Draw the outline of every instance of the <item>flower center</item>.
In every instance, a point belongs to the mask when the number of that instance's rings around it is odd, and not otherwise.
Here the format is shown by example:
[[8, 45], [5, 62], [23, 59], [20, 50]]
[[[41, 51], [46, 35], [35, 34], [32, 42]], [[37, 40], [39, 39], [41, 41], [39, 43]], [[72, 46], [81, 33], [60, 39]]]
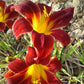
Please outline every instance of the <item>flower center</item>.
[[8, 16], [8, 14], [4, 14], [4, 12], [2, 8], [0, 6], [0, 22], [5, 23]]
[[32, 20], [33, 22], [32, 27], [33, 25], [33, 29], [39, 33], [44, 33], [46, 35], [50, 35], [52, 33], [49, 31], [52, 25], [50, 25], [48, 24], [49, 18], [49, 14], [48, 14], [45, 6], [44, 5], [44, 9], [42, 14], [41, 15], [40, 21], [38, 21], [36, 16], [34, 15]]
[[47, 81], [47, 76], [45, 70], [48, 70], [48, 67], [44, 65], [40, 64], [34, 64], [30, 66], [29, 66], [25, 76], [25, 78], [28, 78], [29, 76], [33, 77], [31, 79], [32, 84], [41, 84], [41, 78], [46, 81]]

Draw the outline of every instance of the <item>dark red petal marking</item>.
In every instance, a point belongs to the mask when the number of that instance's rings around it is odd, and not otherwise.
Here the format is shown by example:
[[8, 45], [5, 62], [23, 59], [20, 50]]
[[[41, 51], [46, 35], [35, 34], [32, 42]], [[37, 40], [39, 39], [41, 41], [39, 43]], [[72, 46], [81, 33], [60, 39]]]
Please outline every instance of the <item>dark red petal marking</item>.
[[0, 22], [0, 31], [4, 32], [5, 28], [5, 23]]
[[61, 41], [62, 46], [67, 46], [70, 42], [70, 38], [68, 34], [64, 31], [59, 29], [55, 30], [53, 30], [51, 34], [51, 35], [55, 37], [55, 39], [59, 41], [60, 43]]
[[50, 16], [50, 21], [48, 22], [55, 21], [53, 27], [52, 26], [51, 30], [57, 28], [63, 27], [68, 25], [69, 22], [73, 17], [74, 8], [69, 8], [56, 12], [52, 13]]
[[50, 71], [54, 73], [58, 72], [62, 67], [62, 65], [59, 60], [55, 57], [54, 58], [50, 60], [50, 62], [48, 66]]
[[16, 38], [16, 39], [21, 35], [25, 33], [29, 32], [33, 29], [32, 28], [30, 24], [25, 18], [22, 17], [18, 19], [14, 22], [13, 26], [12, 30], [13, 28], [13, 32]]
[[35, 49], [32, 47], [28, 47], [28, 52], [26, 56], [26, 63], [29, 65], [35, 63], [35, 58], [37, 57]]
[[8, 68], [12, 71], [16, 73], [17, 73], [24, 70], [28, 67], [25, 62], [26, 61], [21, 60], [17, 58], [15, 60], [8, 64]]

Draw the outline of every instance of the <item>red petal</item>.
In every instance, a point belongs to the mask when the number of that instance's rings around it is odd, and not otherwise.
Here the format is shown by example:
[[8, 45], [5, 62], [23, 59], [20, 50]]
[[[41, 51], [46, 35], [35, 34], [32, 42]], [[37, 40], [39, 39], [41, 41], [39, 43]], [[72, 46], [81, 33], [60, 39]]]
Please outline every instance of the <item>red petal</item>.
[[31, 34], [32, 40], [34, 47], [36, 47], [38, 54], [39, 57], [44, 57], [44, 58], [49, 55], [52, 49], [53, 49], [53, 45], [54, 41], [53, 37], [49, 35], [40, 34], [34, 31], [32, 31], [32, 36]]
[[5, 23], [0, 22], [0, 31], [4, 32], [5, 28]]
[[10, 20], [9, 19], [6, 23], [8, 27], [12, 29], [12, 24], [13, 26], [14, 21]]
[[18, 19], [14, 22], [13, 26], [12, 30], [13, 28], [13, 32], [17, 39], [20, 35], [21, 35], [25, 33], [29, 32], [33, 29], [32, 28], [30, 24], [27, 20], [22, 17]]
[[26, 62], [28, 65], [31, 64], [35, 63], [35, 58], [37, 57], [35, 49], [32, 47], [28, 47], [28, 52], [26, 56]]
[[52, 31], [54, 32], [50, 35], [53, 35], [57, 41], [58, 40], [60, 43], [61, 41], [62, 46], [67, 46], [70, 42], [70, 38], [68, 34], [64, 31], [59, 29], [55, 30]]
[[51, 55], [51, 53], [45, 57], [43, 56], [38, 58], [37, 61], [40, 63], [38, 64], [47, 65], [49, 63]]
[[69, 8], [56, 12], [54, 12], [54, 13], [50, 15], [50, 22], [55, 21], [53, 25], [52, 29], [58, 28], [66, 26], [73, 17], [74, 8]]
[[28, 79], [24, 79], [25, 77], [25, 72], [15, 74], [12, 72], [7, 72], [5, 75], [5, 76], [7, 83], [8, 84], [31, 84], [30, 81], [30, 77], [26, 78]]
[[12, 72], [8, 72], [3, 76], [6, 78], [13, 76], [15, 74]]
[[25, 1], [23, 2], [22, 2], [19, 4], [13, 7], [15, 10], [23, 15], [28, 19], [32, 20], [33, 15], [35, 14], [37, 17], [38, 20], [40, 17], [40, 10], [38, 6], [34, 3], [30, 1]]
[[14, 19], [18, 17], [19, 16], [17, 12], [13, 11], [11, 13], [10, 11], [8, 18], [7, 17], [8, 21], [10, 19]]
[[48, 83], [51, 84], [63, 84], [52, 72], [46, 71]]
[[19, 15], [16, 11], [12, 10], [11, 9], [12, 6], [15, 6], [13, 4], [9, 5], [6, 9], [5, 15], [6, 14], [8, 13], [9, 14], [7, 19], [13, 19], [19, 16]]
[[2, 14], [4, 14], [5, 6], [5, 4], [6, 6], [5, 1], [0, 1], [0, 6], [2, 9], [0, 12], [2, 12]]
[[5, 6], [5, 1], [0, 1], [0, 8], [1, 6], [4, 10]]
[[59, 71], [62, 67], [62, 65], [59, 60], [55, 57], [54, 58], [50, 60], [50, 62], [48, 66], [51, 72], [55, 73]]
[[49, 14], [52, 8], [51, 7], [44, 4], [38, 3], [38, 5], [40, 8], [42, 14], [44, 10], [44, 6], [45, 7], [48, 14]]
[[26, 61], [21, 60], [17, 58], [15, 60], [8, 64], [8, 68], [12, 71], [16, 73], [20, 72], [20, 71], [24, 70], [28, 67], [25, 62]]
[[5, 12], [6, 13], [10, 13], [11, 11], [11, 7], [15, 5], [12, 4], [8, 6], [7, 5]]

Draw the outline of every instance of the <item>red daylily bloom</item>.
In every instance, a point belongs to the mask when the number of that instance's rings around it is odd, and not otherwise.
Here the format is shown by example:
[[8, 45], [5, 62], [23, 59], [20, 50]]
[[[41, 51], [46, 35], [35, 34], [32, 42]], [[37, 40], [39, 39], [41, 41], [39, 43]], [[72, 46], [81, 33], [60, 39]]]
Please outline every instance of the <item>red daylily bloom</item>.
[[5, 4], [6, 6], [5, 1], [0, 1], [0, 31], [3, 31], [4, 32], [6, 24], [9, 28], [12, 28], [13, 21], [10, 19], [13, 19], [19, 16], [18, 13], [13, 10], [12, 12], [10, 9], [11, 7], [15, 5], [12, 4], [7, 7], [6, 8]]
[[[7, 81], [7, 84], [64, 84], [56, 77], [55, 73], [60, 70], [62, 66], [59, 60], [55, 57], [52, 59], [50, 59], [51, 53], [50, 54], [46, 56], [47, 55], [43, 56], [45, 55], [42, 56], [43, 53], [40, 53], [40, 56], [42, 57], [39, 57], [36, 50], [34, 50], [36, 49], [32, 47], [28, 47], [28, 53], [27, 53], [25, 61], [17, 58], [9, 64], [8, 63], [8, 68], [11, 70], [5, 74], [5, 77]], [[44, 52], [45, 54], [45, 51]]]
[[34, 4], [33, 2], [29, 1], [24, 1], [17, 5], [12, 7], [12, 9], [18, 12], [22, 15], [24, 16], [16, 20], [13, 26], [13, 32], [17, 39], [19, 38], [19, 36], [25, 33], [33, 31], [32, 32], [32, 34], [33, 36], [33, 32], [38, 32], [38, 33], [34, 33], [37, 36], [36, 34], [39, 34], [40, 33], [46, 35], [50, 35], [60, 42], [61, 42], [62, 46], [65, 46], [69, 44], [70, 42], [70, 38], [68, 34], [64, 31], [60, 29], [57, 28], [65, 27], [73, 17], [73, 14], [74, 8], [69, 8], [56, 12], [54, 12], [50, 14], [51, 8], [52, 7], [46, 6], [48, 5], [37, 3], [39, 4]]

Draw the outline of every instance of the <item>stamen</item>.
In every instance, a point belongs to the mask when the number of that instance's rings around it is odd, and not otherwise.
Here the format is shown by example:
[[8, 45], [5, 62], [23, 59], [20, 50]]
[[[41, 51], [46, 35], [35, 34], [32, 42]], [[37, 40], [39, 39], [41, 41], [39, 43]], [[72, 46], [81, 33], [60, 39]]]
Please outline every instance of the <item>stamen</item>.
[[0, 6], [0, 17], [2, 14], [2, 8]]
[[7, 18], [9, 14], [8, 13], [4, 14], [3, 13], [1, 6], [0, 9], [0, 22], [5, 23]]
[[48, 15], [45, 5], [44, 8], [43, 12], [45, 16], [45, 17], [49, 17], [49, 13]]
[[40, 81], [40, 79], [33, 81], [33, 84], [41, 84]]

